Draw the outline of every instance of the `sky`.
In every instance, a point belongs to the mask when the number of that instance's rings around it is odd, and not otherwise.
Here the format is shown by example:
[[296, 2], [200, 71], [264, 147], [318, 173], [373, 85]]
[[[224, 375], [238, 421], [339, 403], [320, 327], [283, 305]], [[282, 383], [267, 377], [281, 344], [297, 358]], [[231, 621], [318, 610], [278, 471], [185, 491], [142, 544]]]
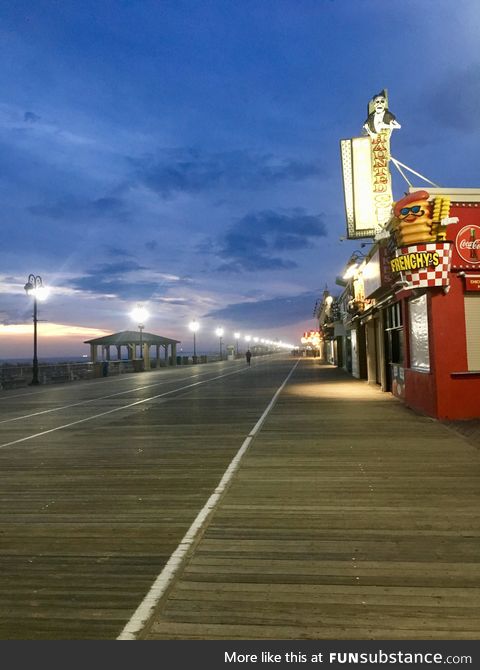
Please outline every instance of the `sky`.
[[[479, 187], [480, 125], [480, 4], [473, 0], [219, 0], [20, 0], [0, 3], [0, 359], [32, 355], [32, 301], [23, 290], [29, 274], [40, 275], [50, 294], [39, 306], [39, 356], [79, 356], [90, 351], [83, 341], [104, 334], [138, 327], [129, 314], [138, 303], [150, 311], [144, 330], [180, 340], [185, 350], [191, 348], [190, 320], [198, 319], [197, 352], [216, 347], [215, 327], [225, 327], [225, 345], [235, 331], [297, 343], [305, 330], [314, 329], [313, 306], [325, 288], [338, 293], [335, 281], [360, 241], [344, 240], [346, 229], [339, 146], [340, 139], [361, 136], [369, 99], [386, 87], [390, 108], [402, 126], [392, 134], [391, 151], [395, 158], [443, 187]], [[408, 186], [392, 167], [394, 198], [400, 198]]]

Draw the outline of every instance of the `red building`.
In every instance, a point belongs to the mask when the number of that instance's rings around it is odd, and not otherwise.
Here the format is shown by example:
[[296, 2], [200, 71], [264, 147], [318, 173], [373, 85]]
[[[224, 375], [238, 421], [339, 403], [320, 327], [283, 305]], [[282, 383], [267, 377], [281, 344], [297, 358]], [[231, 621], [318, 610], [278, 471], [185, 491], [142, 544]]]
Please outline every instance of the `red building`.
[[[352, 340], [363, 344], [355, 349], [359, 360], [354, 369], [365, 370], [364, 377], [400, 398], [411, 408], [425, 414], [442, 419], [464, 419], [480, 417], [480, 189], [446, 189], [430, 188], [427, 193], [412, 187], [405, 201], [408, 205], [399, 210], [409, 215], [408, 210], [416, 210], [417, 217], [410, 215], [414, 222], [396, 220], [396, 230], [392, 230], [390, 239], [379, 242], [356, 273], [355, 282], [365, 298], [358, 302], [358, 311], [348, 319], [348, 326], [355, 335]], [[424, 203], [430, 230], [435, 230], [426, 242], [415, 240], [415, 226], [421, 228], [417, 193], [429, 198]], [[434, 211], [441, 205], [443, 212]]]

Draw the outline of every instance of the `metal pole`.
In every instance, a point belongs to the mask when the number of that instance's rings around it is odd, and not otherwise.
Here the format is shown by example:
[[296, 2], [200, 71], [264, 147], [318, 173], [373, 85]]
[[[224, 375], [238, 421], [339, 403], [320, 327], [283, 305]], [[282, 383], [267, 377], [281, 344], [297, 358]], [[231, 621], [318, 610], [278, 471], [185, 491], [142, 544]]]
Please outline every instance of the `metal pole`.
[[34, 294], [33, 311], [33, 323], [34, 329], [33, 352], [33, 368], [32, 372], [33, 374], [32, 378], [31, 385], [35, 385], [39, 384], [38, 373], [38, 367], [37, 344], [37, 298]]
[[222, 349], [222, 337], [220, 336], [219, 340], [220, 356], [220, 360], [223, 360]]
[[143, 324], [139, 324], [140, 338], [140, 350], [141, 370], [143, 370], [143, 337], [142, 333], [144, 326]]
[[193, 355], [196, 359], [196, 335], [194, 331], [193, 334]]

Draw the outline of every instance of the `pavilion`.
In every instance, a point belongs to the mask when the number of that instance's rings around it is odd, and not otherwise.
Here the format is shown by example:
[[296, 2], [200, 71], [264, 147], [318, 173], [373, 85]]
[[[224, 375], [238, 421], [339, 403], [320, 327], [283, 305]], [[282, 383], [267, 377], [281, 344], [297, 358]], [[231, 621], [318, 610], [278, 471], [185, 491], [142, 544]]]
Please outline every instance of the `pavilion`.
[[[111, 361], [111, 347], [116, 347], [117, 359], [122, 360], [122, 347], [126, 347], [127, 351], [127, 358], [130, 360], [137, 360], [137, 348], [140, 348], [140, 354], [139, 358], [144, 360], [144, 369], [150, 369], [150, 348], [155, 345], [156, 353], [156, 367], [160, 367], [160, 350], [163, 348], [164, 365], [168, 365], [170, 360], [172, 365], [176, 365], [176, 346], [180, 341], [146, 332], [134, 331], [122, 331], [83, 342], [90, 345], [91, 357], [91, 362], [96, 363], [100, 361]], [[101, 347], [101, 359], [98, 355], [98, 347]]]

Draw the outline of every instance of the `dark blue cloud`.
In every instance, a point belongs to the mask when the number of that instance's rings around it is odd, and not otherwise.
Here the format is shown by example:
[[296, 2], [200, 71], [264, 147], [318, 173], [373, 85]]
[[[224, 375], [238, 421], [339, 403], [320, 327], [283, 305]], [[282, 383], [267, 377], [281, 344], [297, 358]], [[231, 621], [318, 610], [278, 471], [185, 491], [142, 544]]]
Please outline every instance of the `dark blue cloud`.
[[29, 322], [32, 320], [32, 307], [30, 301], [26, 300], [20, 301], [17, 295], [2, 294], [2, 302], [0, 310], [0, 325], [8, 325]]
[[124, 299], [144, 299], [150, 296], [159, 289], [159, 282], [147, 281], [142, 279], [136, 280], [132, 280], [130, 273], [146, 270], [146, 268], [135, 261], [129, 260], [119, 260], [118, 262], [105, 264], [97, 266], [88, 271], [84, 276], [77, 278], [71, 281], [71, 285], [73, 288], [101, 295], [114, 295]]
[[229, 305], [224, 308], [210, 312], [205, 316], [217, 319], [227, 320], [243, 324], [242, 329], [247, 329], [280, 327], [307, 320], [312, 318], [312, 311], [320, 292], [306, 292], [299, 295], [247, 302], [237, 303]]
[[30, 213], [36, 216], [60, 220], [73, 217], [78, 218], [82, 218], [86, 217], [98, 219], [114, 217], [116, 221], [126, 222], [130, 220], [131, 216], [124, 202], [119, 198], [106, 196], [93, 200], [86, 200], [76, 197], [70, 196], [66, 196], [57, 201], [49, 204], [40, 204], [29, 206], [27, 209]]
[[96, 274], [108, 276], [117, 276], [128, 272], [132, 272], [142, 270], [146, 270], [146, 267], [141, 265], [137, 262], [133, 260], [120, 260], [113, 263], [108, 263], [98, 266], [95, 270]]
[[240, 258], [220, 264], [217, 268], [217, 272], [237, 274], [244, 272], [255, 272], [261, 270], [265, 271], [270, 270], [285, 270], [292, 269], [297, 267], [297, 263], [276, 257], [270, 257], [252, 250], [250, 253]]
[[108, 256], [118, 257], [131, 258], [133, 257], [133, 254], [129, 251], [123, 248], [118, 247], [110, 245], [105, 245], [104, 248]]
[[150, 188], [164, 197], [168, 197], [177, 192], [188, 192], [195, 193], [219, 188], [236, 189], [262, 189], [286, 181], [299, 181], [310, 177], [319, 176], [323, 171], [319, 164], [304, 162], [287, 158], [280, 158], [271, 154], [256, 154], [243, 150], [210, 153], [190, 148], [179, 148], [160, 151], [156, 154], [130, 159], [139, 180]]
[[217, 240], [215, 253], [225, 261], [217, 269], [222, 272], [232, 272], [291, 269], [297, 267], [297, 263], [292, 259], [278, 256], [278, 252], [288, 253], [311, 247], [314, 239], [327, 235], [327, 229], [321, 215], [310, 215], [300, 208], [278, 212], [269, 210], [248, 214], [230, 227], [226, 234]]
[[109, 263], [100, 264], [86, 271], [83, 276], [73, 279], [70, 283], [70, 287], [102, 296], [113, 295], [125, 300], [146, 300], [154, 296], [161, 301], [161, 295], [166, 296], [170, 288], [190, 285], [191, 281], [189, 277], [177, 278], [179, 277], [169, 278], [168, 275], [160, 276], [155, 270], [128, 258], [120, 256], [118, 261]]
[[27, 123], [34, 123], [40, 121], [41, 117], [34, 113], [30, 111], [26, 111], [24, 115], [24, 121]]

